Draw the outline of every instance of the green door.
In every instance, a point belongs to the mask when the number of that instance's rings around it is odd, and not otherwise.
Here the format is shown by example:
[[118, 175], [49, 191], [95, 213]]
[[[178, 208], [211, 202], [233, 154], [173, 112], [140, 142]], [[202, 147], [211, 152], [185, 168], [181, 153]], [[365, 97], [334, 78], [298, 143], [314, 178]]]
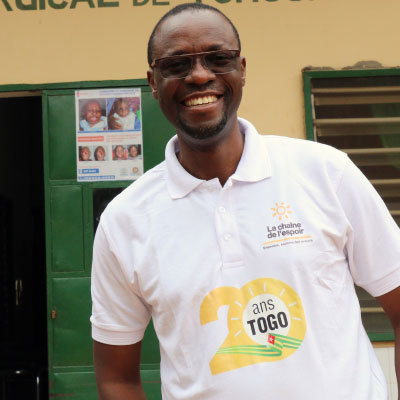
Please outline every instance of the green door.
[[[126, 81], [120, 84], [116, 81], [93, 84], [77, 84], [74, 89], [56, 90], [47, 90], [43, 92], [44, 163], [45, 177], [46, 247], [48, 306], [48, 337], [50, 397], [71, 397], [77, 400], [97, 399], [93, 369], [90, 318], [91, 311], [90, 282], [92, 242], [99, 215], [108, 201], [131, 182], [126, 181], [106, 182], [77, 182], [76, 171], [75, 104], [75, 89], [126, 86]], [[129, 87], [142, 87], [143, 150], [144, 170], [151, 168], [163, 160], [166, 143], [174, 131], [161, 113], [157, 104], [144, 80], [129, 82]], [[146, 333], [143, 345], [141, 370], [146, 393], [149, 399], [161, 399], [159, 367], [159, 346], [151, 324]]]

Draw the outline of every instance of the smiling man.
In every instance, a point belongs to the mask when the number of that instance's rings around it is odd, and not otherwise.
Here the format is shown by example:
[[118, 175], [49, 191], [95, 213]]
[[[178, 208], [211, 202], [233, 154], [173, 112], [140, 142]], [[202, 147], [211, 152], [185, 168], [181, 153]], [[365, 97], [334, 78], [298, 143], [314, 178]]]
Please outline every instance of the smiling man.
[[242, 89], [245, 83], [245, 59], [240, 56], [240, 40], [235, 28], [225, 16], [205, 7], [192, 6], [191, 8], [179, 7], [157, 25], [149, 43], [149, 63], [152, 68], [148, 73], [149, 82], [164, 114], [177, 130], [180, 149], [178, 158], [182, 166], [190, 173], [196, 177], [203, 179], [219, 178], [222, 186], [236, 168], [243, 150], [243, 137], [240, 131], [237, 116], [237, 112], [242, 96]]
[[327, 400], [387, 400], [387, 391], [384, 377], [362, 324], [354, 283], [363, 287], [379, 300], [391, 319], [399, 348], [400, 326], [400, 231], [382, 201], [367, 180], [343, 153], [327, 146], [305, 141], [273, 136], [260, 136], [250, 123], [237, 117], [245, 80], [246, 62], [242, 56], [239, 35], [229, 19], [218, 10], [200, 3], [180, 5], [168, 12], [155, 27], [148, 44], [148, 80], [164, 114], [175, 127], [177, 135], [167, 144], [165, 161], [145, 174], [111, 202], [102, 216], [96, 235], [93, 258], [92, 281], [93, 312], [91, 316], [96, 375], [100, 400], [146, 399], [140, 380], [140, 349], [144, 332], [151, 317], [160, 343], [162, 392], [164, 400], [284, 400], [288, 399]]

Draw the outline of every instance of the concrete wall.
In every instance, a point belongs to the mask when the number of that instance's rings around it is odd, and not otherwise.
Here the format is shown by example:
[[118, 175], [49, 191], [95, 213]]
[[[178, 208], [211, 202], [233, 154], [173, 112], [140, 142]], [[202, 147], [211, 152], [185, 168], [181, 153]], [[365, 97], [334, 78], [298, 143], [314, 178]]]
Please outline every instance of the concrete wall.
[[[301, 70], [306, 66], [330, 66], [336, 68], [352, 65], [361, 60], [376, 60], [387, 66], [400, 65], [400, 57], [396, 51], [400, 43], [400, 25], [397, 18], [400, 13], [400, 2], [393, 0], [294, 0], [211, 0], [206, 3], [218, 7], [228, 15], [237, 26], [243, 42], [243, 52], [248, 62], [248, 78], [240, 115], [251, 120], [261, 132], [301, 137], [305, 135]], [[0, 0], [0, 52], [2, 60], [0, 67], [0, 84], [23, 83], [45, 83], [70, 81], [145, 78], [147, 66], [145, 53], [148, 37], [153, 26], [163, 13], [181, 2], [162, 0]], [[61, 9], [53, 9], [58, 4]]]

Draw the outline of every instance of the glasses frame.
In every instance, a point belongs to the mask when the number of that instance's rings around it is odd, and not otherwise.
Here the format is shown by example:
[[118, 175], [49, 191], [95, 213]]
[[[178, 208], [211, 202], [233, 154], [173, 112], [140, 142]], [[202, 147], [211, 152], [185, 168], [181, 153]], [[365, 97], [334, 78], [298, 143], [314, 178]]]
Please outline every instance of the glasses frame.
[[201, 58], [202, 65], [209, 71], [214, 74], [218, 75], [225, 74], [232, 72], [234, 69], [230, 71], [224, 72], [214, 72], [209, 69], [204, 59], [204, 57], [210, 54], [214, 54], [220, 52], [228, 51], [231, 52], [235, 52], [235, 58], [239, 58], [241, 51], [237, 49], [222, 49], [218, 50], [210, 51], [207, 52], [191, 53], [179, 55], [174, 55], [160, 58], [153, 60], [150, 66], [152, 69], [157, 68], [160, 61], [167, 59], [178, 58], [182, 57], [183, 58], [191, 58], [191, 67], [186, 75], [181, 77], [164, 77], [160, 69], [161, 76], [165, 79], [185, 79], [192, 72], [195, 58]]

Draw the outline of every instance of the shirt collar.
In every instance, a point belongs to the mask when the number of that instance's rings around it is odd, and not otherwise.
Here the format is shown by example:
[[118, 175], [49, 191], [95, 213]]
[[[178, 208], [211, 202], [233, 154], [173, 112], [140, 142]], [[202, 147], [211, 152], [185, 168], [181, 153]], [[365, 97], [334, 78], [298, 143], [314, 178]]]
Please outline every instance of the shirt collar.
[[[240, 130], [245, 136], [245, 143], [241, 159], [235, 172], [231, 177], [232, 180], [250, 182], [254, 182], [262, 180], [271, 176], [271, 168], [268, 154], [265, 142], [251, 123], [239, 117], [238, 119]], [[176, 135], [169, 140], [166, 148], [165, 155], [167, 175], [167, 187], [171, 198], [175, 199], [184, 197], [205, 181], [197, 178], [189, 174], [178, 161], [176, 154], [179, 150], [178, 140]]]

